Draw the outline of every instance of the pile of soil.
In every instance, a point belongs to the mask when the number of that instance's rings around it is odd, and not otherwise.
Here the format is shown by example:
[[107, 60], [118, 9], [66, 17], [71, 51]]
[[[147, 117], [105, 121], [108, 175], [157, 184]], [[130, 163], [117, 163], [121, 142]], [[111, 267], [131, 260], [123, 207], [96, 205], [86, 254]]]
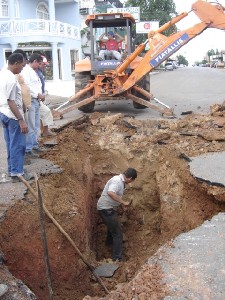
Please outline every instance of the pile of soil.
[[[63, 173], [43, 176], [39, 180], [44, 203], [52, 215], [69, 235], [89, 263], [95, 267], [104, 262], [111, 262], [111, 249], [105, 246], [106, 229], [96, 212], [96, 203], [107, 180], [114, 175], [121, 173], [129, 167], [135, 168], [138, 172], [138, 177], [126, 190], [123, 200], [132, 201], [132, 205], [127, 210], [119, 212], [124, 233], [124, 262], [119, 262], [119, 268], [112, 278], [103, 278], [104, 284], [111, 293], [107, 296], [102, 288], [66, 238], [59, 231], [48, 217], [46, 217], [46, 228], [54, 296], [54, 300], [95, 299], [162, 299], [169, 293], [163, 280], [163, 273], [158, 264], [159, 254], [155, 254], [160, 247], [181, 233], [191, 230], [224, 209], [221, 195], [225, 192], [223, 188], [200, 183], [189, 174], [189, 157], [205, 153], [225, 150], [225, 119], [221, 107], [214, 107], [211, 114], [206, 116], [191, 114], [179, 120], [150, 120], [142, 121], [121, 114], [113, 115], [105, 115], [98, 113], [83, 117], [58, 130], [57, 145], [41, 157], [50, 160], [64, 169]], [[24, 200], [18, 201], [8, 212], [0, 228], [0, 242], [6, 263], [11, 273], [22, 281], [34, 292], [38, 299], [45, 300], [49, 299], [37, 201], [28, 192]], [[147, 260], [154, 255], [155, 259], [150, 261]]]

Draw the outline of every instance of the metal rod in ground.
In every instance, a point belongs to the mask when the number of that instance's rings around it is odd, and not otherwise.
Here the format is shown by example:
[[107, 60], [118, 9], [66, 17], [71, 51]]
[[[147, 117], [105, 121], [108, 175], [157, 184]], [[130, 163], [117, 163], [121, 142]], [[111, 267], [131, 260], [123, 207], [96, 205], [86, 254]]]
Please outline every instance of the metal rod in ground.
[[[92, 273], [99, 283], [103, 288], [107, 294], [109, 294], [109, 290], [107, 288], [104, 284], [104, 283], [99, 276], [95, 273], [94, 268], [85, 258], [80, 251], [74, 242], [61, 226], [53, 217], [47, 209], [43, 203], [43, 208], [48, 217], [50, 218], [53, 223], [67, 239], [71, 244], [81, 259], [86, 265]], [[27, 181], [22, 177], [24, 176], [18, 176], [18, 177], [24, 184], [28, 189], [34, 197], [37, 201], [38, 200], [38, 196], [37, 194]]]
[[40, 187], [36, 173], [35, 175], [35, 181], [38, 193], [38, 202], [39, 212], [41, 227], [41, 234], [44, 251], [45, 262], [46, 268], [46, 273], [48, 284], [48, 285], [50, 300], [53, 300], [53, 296], [52, 281], [51, 276], [50, 263], [49, 258], [47, 241], [46, 232], [45, 220], [45, 216], [43, 208], [43, 202]]

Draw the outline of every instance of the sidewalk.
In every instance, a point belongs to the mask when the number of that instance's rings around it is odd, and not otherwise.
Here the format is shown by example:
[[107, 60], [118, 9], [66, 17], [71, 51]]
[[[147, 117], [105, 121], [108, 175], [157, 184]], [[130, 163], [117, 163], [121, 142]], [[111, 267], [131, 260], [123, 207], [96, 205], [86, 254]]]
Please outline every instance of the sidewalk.
[[54, 96], [52, 100], [53, 102], [57, 101], [57, 99], [64, 98], [67, 100], [67, 99], [75, 94], [75, 80], [68, 81], [56, 80], [54, 81], [46, 81], [45, 84], [45, 88], [47, 95], [49, 95], [45, 98], [52, 98], [50, 96]]

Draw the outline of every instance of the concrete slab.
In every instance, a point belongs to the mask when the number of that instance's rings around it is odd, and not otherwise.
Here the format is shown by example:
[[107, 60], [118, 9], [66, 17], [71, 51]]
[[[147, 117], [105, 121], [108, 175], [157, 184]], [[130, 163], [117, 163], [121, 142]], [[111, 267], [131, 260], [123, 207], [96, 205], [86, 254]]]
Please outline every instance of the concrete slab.
[[225, 166], [223, 162], [225, 161], [225, 151], [221, 152], [217, 152], [209, 153], [195, 157], [191, 157], [191, 162], [189, 163], [190, 169], [191, 174], [196, 178], [207, 182], [210, 184], [220, 186], [225, 186]]
[[166, 247], [160, 251], [163, 252], [161, 259], [157, 261], [159, 262], [164, 272], [165, 280], [167, 286], [170, 290], [170, 298], [166, 297], [165, 299], [206, 299], [225, 300], [225, 245], [224, 241], [225, 235], [225, 213], [219, 213], [210, 220], [205, 222], [199, 227], [186, 233], [179, 235], [173, 242], [172, 247], [164, 246]]

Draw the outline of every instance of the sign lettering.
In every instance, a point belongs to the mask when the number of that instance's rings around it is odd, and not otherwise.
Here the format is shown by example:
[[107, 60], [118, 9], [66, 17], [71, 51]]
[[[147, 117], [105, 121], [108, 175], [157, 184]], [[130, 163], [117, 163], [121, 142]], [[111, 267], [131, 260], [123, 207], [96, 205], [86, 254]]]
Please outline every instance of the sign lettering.
[[153, 59], [149, 62], [152, 67], [156, 67], [157, 66], [167, 58], [170, 56], [180, 48], [183, 44], [187, 43], [190, 39], [190, 37], [185, 32], [180, 38], [175, 41], [159, 54]]
[[139, 22], [140, 20], [140, 7], [125, 7], [123, 8], [107, 8], [107, 13], [128, 13], [132, 14], [136, 22]]

